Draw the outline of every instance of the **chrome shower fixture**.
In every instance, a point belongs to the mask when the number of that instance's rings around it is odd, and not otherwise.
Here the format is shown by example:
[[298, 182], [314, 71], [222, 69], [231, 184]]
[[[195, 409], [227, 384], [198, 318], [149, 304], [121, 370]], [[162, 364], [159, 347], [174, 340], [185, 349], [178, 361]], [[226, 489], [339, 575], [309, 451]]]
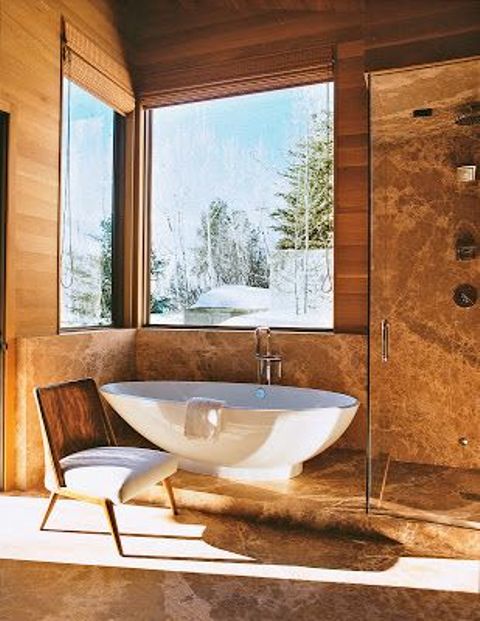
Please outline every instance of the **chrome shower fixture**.
[[467, 104], [466, 104], [457, 109], [458, 116], [455, 120], [455, 124], [462, 126], [480, 125], [480, 102], [472, 102]]

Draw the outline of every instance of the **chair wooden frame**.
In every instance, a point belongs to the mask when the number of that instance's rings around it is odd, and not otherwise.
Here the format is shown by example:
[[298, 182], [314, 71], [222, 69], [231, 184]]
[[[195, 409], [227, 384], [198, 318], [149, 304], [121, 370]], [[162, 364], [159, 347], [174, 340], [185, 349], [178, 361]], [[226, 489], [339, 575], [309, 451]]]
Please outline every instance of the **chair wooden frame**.
[[[36, 388], [34, 392], [40, 417], [40, 421], [46, 454], [50, 464], [56, 487], [51, 493], [47, 507], [40, 524], [40, 531], [45, 530], [48, 520], [52, 513], [58, 498], [63, 497], [95, 504], [101, 506], [104, 513], [117, 550], [120, 556], [124, 556], [122, 544], [114, 510], [114, 503], [108, 498], [87, 495], [68, 488], [65, 484], [63, 473], [57, 453], [54, 449], [52, 436], [42, 402], [41, 392], [46, 389], [53, 389], [73, 385], [77, 386], [82, 383], [92, 383], [96, 386], [94, 380], [88, 379], [52, 385], [42, 388]], [[118, 446], [112, 427], [98, 395], [101, 415], [109, 446]], [[170, 476], [162, 480], [173, 515], [179, 515]]]

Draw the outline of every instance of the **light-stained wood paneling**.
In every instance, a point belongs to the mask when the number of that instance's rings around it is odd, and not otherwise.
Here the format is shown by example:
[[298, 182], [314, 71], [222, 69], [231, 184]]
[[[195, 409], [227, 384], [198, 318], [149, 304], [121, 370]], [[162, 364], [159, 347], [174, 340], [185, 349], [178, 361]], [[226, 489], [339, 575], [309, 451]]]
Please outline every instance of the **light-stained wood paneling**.
[[366, 70], [390, 69], [443, 61], [458, 58], [480, 55], [480, 2], [476, 0], [430, 0], [426, 2], [419, 2], [415, 0], [404, 0], [397, 2], [390, 0], [369, 0], [367, 18], [364, 28], [367, 51], [366, 56]]
[[337, 331], [363, 331], [367, 329], [367, 253], [368, 221], [366, 214], [368, 199], [367, 150], [367, 107], [363, 77], [365, 71], [425, 63], [480, 54], [480, 2], [476, 0], [431, 0], [427, 2], [386, 0], [312, 0], [308, 1], [284, 0], [260, 1], [238, 0], [234, 3], [221, 0], [205, 0], [201, 3], [182, 0], [125, 0], [117, 4], [119, 18], [127, 40], [137, 96], [151, 103], [161, 89], [181, 90], [243, 76], [252, 62], [268, 53], [288, 58], [314, 46], [331, 45], [338, 47], [337, 61], [336, 172], [336, 241], [335, 321]]
[[57, 247], [59, 180], [60, 102], [61, 93], [60, 50], [61, 18], [66, 17], [120, 63], [125, 64], [123, 49], [110, 3], [106, 0], [0, 0], [0, 100], [9, 104], [12, 116], [12, 128], [10, 150], [10, 181], [11, 189], [9, 204], [9, 268], [7, 296], [10, 305], [7, 311], [8, 337], [48, 334], [56, 333], [57, 327], [58, 266]]
[[335, 159], [334, 284], [334, 326], [338, 332], [361, 332], [365, 329], [368, 319], [368, 289], [367, 285], [368, 273], [368, 133], [367, 92], [364, 76], [364, 42], [360, 41], [337, 45], [335, 84]]
[[56, 334], [58, 325], [58, 269], [59, 159], [61, 99], [61, 67], [60, 63], [61, 21], [63, 16], [90, 37], [107, 53], [126, 66], [121, 39], [117, 30], [115, 17], [109, 0], [0, 0], [0, 109], [10, 113], [8, 220], [7, 233], [6, 336], [9, 345], [6, 364], [6, 484], [11, 486], [15, 480], [15, 445], [19, 446], [17, 407], [19, 396], [16, 390], [18, 368], [15, 363], [16, 337]]

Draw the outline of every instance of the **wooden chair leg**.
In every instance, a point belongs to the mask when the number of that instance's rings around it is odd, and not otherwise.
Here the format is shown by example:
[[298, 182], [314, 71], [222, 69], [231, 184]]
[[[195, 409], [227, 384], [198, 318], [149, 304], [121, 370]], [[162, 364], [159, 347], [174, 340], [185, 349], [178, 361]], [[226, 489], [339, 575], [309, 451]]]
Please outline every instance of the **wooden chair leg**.
[[120, 556], [124, 556], [121, 542], [116, 519], [114, 511], [113, 504], [110, 500], [102, 500], [102, 506], [108, 522], [109, 528], [114, 539], [117, 550]]
[[178, 511], [174, 495], [174, 493], [170, 478], [167, 478], [163, 480], [163, 484], [165, 487], [169, 501], [170, 506], [174, 515], [178, 515]]
[[52, 492], [50, 496], [47, 508], [41, 522], [40, 528], [41, 532], [44, 529], [49, 517], [51, 514], [53, 510], [57, 500], [59, 496], [56, 492]]

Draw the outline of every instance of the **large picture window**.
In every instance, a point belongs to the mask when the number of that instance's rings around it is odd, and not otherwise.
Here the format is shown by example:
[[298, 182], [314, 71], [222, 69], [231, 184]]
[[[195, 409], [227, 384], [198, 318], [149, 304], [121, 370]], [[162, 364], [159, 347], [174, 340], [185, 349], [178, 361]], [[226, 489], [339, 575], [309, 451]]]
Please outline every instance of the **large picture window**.
[[152, 112], [152, 126], [150, 302], [150, 324], [248, 327], [261, 326], [331, 329], [333, 325], [333, 83], [323, 83], [266, 92], [159, 108]]
[[62, 166], [61, 292], [60, 324], [62, 328], [108, 326], [114, 322], [114, 312], [112, 298], [114, 225], [116, 195], [115, 188], [115, 177], [118, 172], [115, 166], [115, 136], [118, 116], [112, 109], [68, 79], [64, 79]]

